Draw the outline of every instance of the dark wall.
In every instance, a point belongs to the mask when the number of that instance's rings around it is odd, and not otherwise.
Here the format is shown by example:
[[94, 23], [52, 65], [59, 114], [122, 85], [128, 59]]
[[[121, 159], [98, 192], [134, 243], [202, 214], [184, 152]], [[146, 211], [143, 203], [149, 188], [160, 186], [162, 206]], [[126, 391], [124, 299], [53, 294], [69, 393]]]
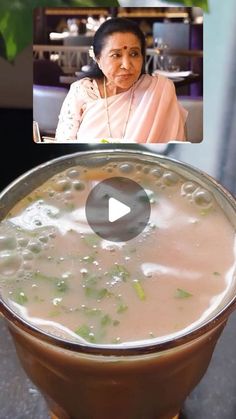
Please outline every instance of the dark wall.
[[31, 108], [27, 110], [11, 109], [0, 109], [0, 113], [2, 140], [1, 148], [2, 148], [1, 156], [0, 183], [0, 188], [1, 190], [17, 177], [26, 171], [41, 163], [59, 156], [65, 154], [87, 149], [88, 145], [60, 144], [37, 144], [32, 141], [32, 126], [33, 116]]

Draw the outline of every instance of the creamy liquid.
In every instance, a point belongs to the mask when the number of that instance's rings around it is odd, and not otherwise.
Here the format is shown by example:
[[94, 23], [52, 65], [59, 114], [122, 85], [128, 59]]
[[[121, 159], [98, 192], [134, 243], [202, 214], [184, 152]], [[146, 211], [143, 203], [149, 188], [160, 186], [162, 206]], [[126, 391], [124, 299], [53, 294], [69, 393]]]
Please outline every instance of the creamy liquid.
[[[37, 327], [57, 336], [78, 341], [86, 341], [92, 344], [124, 344], [141, 340], [166, 339], [184, 332], [198, 325], [211, 315], [220, 305], [232, 283], [233, 273], [235, 269], [235, 231], [214, 198], [213, 194], [196, 183], [184, 178], [178, 174], [158, 167], [154, 169], [140, 165], [122, 163], [105, 166], [101, 169], [87, 169], [75, 167], [55, 176], [17, 204], [0, 225], [0, 289], [3, 297], [13, 309]], [[149, 196], [151, 204], [151, 219], [142, 234], [131, 241], [115, 243], [101, 239], [94, 233], [86, 222], [85, 209], [86, 199], [92, 187], [105, 178], [122, 175], [139, 182], [145, 189]]]

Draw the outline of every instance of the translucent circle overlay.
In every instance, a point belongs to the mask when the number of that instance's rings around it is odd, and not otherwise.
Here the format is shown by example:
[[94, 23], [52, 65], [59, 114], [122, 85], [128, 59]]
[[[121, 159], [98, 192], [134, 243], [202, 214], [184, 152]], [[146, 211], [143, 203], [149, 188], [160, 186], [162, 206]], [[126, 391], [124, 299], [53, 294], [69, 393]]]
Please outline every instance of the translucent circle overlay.
[[[86, 215], [88, 223], [94, 232], [99, 236], [104, 239], [115, 242], [122, 242], [130, 240], [136, 237], [144, 230], [148, 223], [151, 209], [148, 195], [140, 185], [131, 179], [124, 177], [112, 177], [99, 183], [93, 188], [88, 197], [86, 203]], [[122, 203], [130, 208], [130, 212], [114, 221], [113, 222], [109, 221], [109, 203], [110, 197]]]

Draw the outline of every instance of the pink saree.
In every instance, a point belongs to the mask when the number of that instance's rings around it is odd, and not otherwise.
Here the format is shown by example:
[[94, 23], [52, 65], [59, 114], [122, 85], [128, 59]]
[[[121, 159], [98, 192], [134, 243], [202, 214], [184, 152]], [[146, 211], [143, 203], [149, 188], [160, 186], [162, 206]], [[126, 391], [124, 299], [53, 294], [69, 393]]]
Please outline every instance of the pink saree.
[[[107, 98], [109, 116], [112, 138], [109, 137], [105, 99], [101, 98], [96, 82], [86, 78], [72, 84], [69, 92], [63, 104], [56, 133], [56, 137], [59, 141], [74, 140], [83, 143], [100, 142], [103, 138], [111, 142], [136, 143], [165, 143], [171, 141], [185, 141], [185, 126], [187, 115], [187, 111], [178, 103], [173, 82], [163, 76], [159, 76], [142, 75], [138, 81], [134, 84], [134, 92], [128, 121], [126, 121], [129, 108], [131, 89], [125, 92]], [[125, 123], [127, 122], [124, 138], [121, 140]]]

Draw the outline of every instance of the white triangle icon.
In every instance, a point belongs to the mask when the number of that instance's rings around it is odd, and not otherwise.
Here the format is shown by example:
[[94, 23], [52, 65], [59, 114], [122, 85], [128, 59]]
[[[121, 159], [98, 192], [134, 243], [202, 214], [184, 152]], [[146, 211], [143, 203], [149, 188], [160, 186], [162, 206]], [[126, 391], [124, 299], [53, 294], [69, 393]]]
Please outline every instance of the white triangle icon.
[[109, 222], [113, 222], [117, 220], [131, 212], [131, 211], [130, 207], [124, 204], [120, 201], [116, 199], [112, 198], [109, 198], [109, 202], [108, 213]]

